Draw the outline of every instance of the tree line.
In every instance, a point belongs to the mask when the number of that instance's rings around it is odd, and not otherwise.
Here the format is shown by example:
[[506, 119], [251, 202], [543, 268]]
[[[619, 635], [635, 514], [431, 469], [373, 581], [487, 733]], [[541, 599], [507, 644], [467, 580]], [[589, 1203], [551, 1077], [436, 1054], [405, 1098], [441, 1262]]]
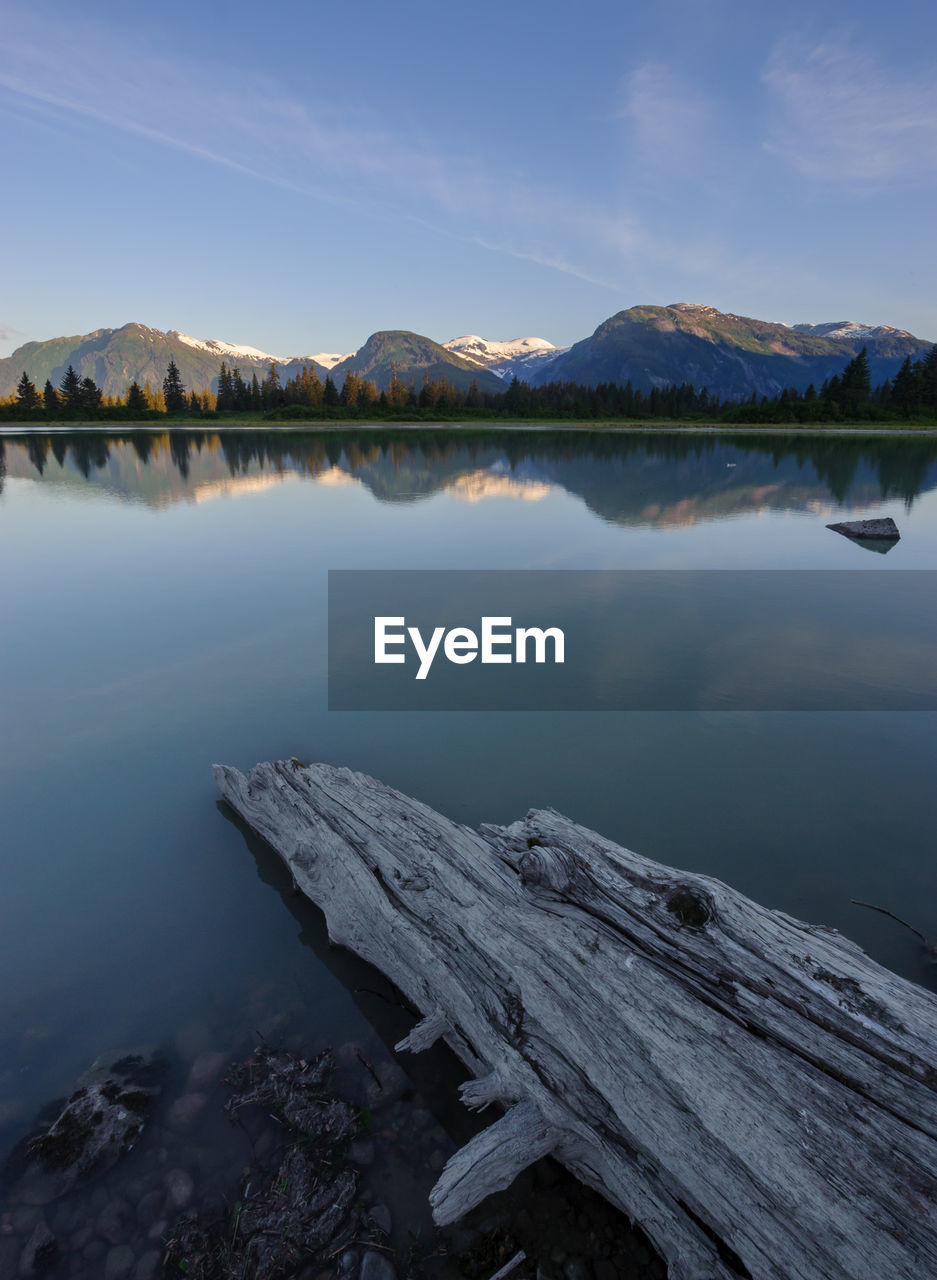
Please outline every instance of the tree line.
[[220, 366], [217, 390], [187, 391], [173, 359], [159, 388], [133, 381], [121, 397], [105, 397], [90, 377], [80, 378], [70, 364], [58, 389], [48, 379], [41, 393], [24, 371], [14, 395], [0, 405], [4, 416], [99, 418], [181, 416], [214, 417], [220, 414], [251, 414], [273, 419], [334, 419], [420, 417], [555, 419], [684, 419], [731, 423], [804, 423], [933, 419], [937, 413], [937, 349], [935, 345], [926, 356], [913, 362], [908, 356], [894, 377], [872, 388], [866, 347], [846, 364], [842, 373], [803, 391], [789, 387], [773, 397], [753, 395], [745, 402], [718, 396], [687, 383], [666, 385], [646, 391], [634, 387], [630, 379], [623, 384], [606, 382], [593, 386], [557, 381], [533, 387], [515, 377], [503, 392], [481, 391], [475, 379], [466, 389], [425, 373], [421, 387], [400, 378], [394, 365], [387, 390], [380, 390], [373, 380], [348, 371], [340, 390], [329, 374], [323, 382], [314, 366], [307, 363], [284, 382], [274, 361], [261, 380], [255, 370], [248, 382], [237, 367]]
[[54, 417], [84, 418], [115, 417], [111, 410], [118, 410], [117, 416], [155, 415], [215, 412], [218, 398], [209, 390], [186, 392], [177, 365], [171, 360], [162, 384], [154, 389], [146, 379], [142, 388], [135, 379], [126, 389], [123, 396], [105, 396], [90, 375], [82, 379], [70, 364], [57, 388], [48, 378], [41, 393], [24, 370], [13, 395], [0, 403], [3, 408], [24, 411], [31, 417]]

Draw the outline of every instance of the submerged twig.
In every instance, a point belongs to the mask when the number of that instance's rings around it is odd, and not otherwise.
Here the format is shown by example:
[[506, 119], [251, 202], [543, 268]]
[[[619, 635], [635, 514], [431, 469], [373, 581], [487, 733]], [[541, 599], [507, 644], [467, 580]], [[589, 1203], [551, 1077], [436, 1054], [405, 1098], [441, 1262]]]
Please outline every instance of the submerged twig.
[[356, 1056], [359, 1061], [371, 1075], [379, 1090], [383, 1093], [383, 1085], [374, 1067], [364, 1056], [359, 1049], [355, 1049]]
[[878, 912], [891, 918], [915, 934], [929, 951], [937, 951], [937, 946], [915, 927], [891, 911], [880, 906], [851, 898], [852, 903]]
[[488, 1280], [503, 1280], [513, 1271], [526, 1259], [526, 1251], [520, 1250], [500, 1269], [493, 1275]]

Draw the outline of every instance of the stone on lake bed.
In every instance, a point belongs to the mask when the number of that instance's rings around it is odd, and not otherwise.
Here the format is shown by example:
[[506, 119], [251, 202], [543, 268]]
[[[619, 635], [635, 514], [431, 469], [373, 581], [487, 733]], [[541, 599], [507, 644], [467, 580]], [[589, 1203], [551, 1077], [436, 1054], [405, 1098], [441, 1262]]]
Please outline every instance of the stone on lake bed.
[[368, 1215], [369, 1220], [385, 1235], [391, 1235], [392, 1220], [390, 1210], [385, 1204], [379, 1203], [370, 1209]]
[[188, 1077], [187, 1090], [194, 1092], [210, 1087], [219, 1081], [227, 1067], [229, 1059], [227, 1054], [221, 1051], [206, 1050], [198, 1055], [193, 1063]]
[[891, 517], [886, 517], [828, 524], [827, 528], [851, 538], [862, 540], [870, 539], [885, 540], [900, 540], [900, 535], [896, 523]]
[[203, 1110], [208, 1100], [206, 1094], [199, 1092], [193, 1092], [182, 1095], [174, 1101], [167, 1115], [166, 1122], [169, 1128], [178, 1132], [186, 1130], [192, 1126]]
[[137, 1263], [134, 1272], [134, 1280], [155, 1280], [161, 1271], [162, 1255], [159, 1250], [150, 1250], [141, 1257]]
[[[77, 1082], [65, 1105], [51, 1124], [26, 1142], [26, 1154], [35, 1162], [27, 1172], [17, 1198], [25, 1203], [42, 1203], [70, 1189], [83, 1176], [110, 1168], [133, 1145], [142, 1131], [154, 1100], [160, 1091], [165, 1064], [156, 1056], [136, 1053], [101, 1057]], [[52, 1194], [33, 1199], [30, 1194], [34, 1182], [40, 1190], [51, 1180]]]
[[165, 1182], [169, 1204], [176, 1209], [185, 1209], [192, 1199], [194, 1194], [194, 1181], [189, 1173], [181, 1169], [175, 1169], [166, 1174]]
[[104, 1270], [104, 1280], [125, 1280], [135, 1268], [136, 1259], [132, 1249], [126, 1245], [116, 1245], [106, 1255]]
[[360, 1274], [360, 1280], [396, 1280], [396, 1272], [392, 1264], [385, 1256], [374, 1251], [368, 1251], [364, 1254]]
[[59, 1252], [58, 1242], [44, 1220], [40, 1220], [36, 1225], [21, 1255], [18, 1275], [26, 1277], [35, 1275], [50, 1265], [57, 1259]]
[[109, 1243], [116, 1246], [121, 1243], [126, 1233], [129, 1220], [129, 1208], [124, 1201], [116, 1199], [109, 1202], [101, 1211], [96, 1220], [95, 1226], [97, 1234]]

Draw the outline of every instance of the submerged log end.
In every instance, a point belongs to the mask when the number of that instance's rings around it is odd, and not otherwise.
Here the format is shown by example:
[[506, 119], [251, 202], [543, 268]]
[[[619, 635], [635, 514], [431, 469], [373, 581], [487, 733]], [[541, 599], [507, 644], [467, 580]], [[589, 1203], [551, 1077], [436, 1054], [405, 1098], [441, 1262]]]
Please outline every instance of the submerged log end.
[[492, 1193], [508, 1188], [521, 1171], [555, 1149], [560, 1140], [560, 1133], [547, 1123], [537, 1106], [528, 1101], [511, 1108], [504, 1116], [475, 1137], [451, 1157], [430, 1194], [430, 1203], [434, 1220], [440, 1227], [457, 1221]]

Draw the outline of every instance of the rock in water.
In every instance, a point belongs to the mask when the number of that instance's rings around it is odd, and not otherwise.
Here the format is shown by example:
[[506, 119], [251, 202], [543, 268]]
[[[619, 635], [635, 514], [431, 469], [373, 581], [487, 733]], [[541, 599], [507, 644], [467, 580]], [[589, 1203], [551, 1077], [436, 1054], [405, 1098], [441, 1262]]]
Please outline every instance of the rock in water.
[[110, 1168], [121, 1155], [132, 1147], [142, 1130], [154, 1099], [159, 1094], [164, 1064], [153, 1056], [129, 1054], [99, 1059], [79, 1080], [58, 1116], [45, 1131], [31, 1137], [26, 1146], [27, 1154], [35, 1163], [26, 1176], [26, 1181], [41, 1168], [54, 1178], [57, 1195], [68, 1191], [81, 1177]]
[[896, 541], [900, 539], [900, 534], [894, 520], [890, 517], [886, 517], [828, 524], [826, 527], [845, 536], [859, 540], [883, 540]]

